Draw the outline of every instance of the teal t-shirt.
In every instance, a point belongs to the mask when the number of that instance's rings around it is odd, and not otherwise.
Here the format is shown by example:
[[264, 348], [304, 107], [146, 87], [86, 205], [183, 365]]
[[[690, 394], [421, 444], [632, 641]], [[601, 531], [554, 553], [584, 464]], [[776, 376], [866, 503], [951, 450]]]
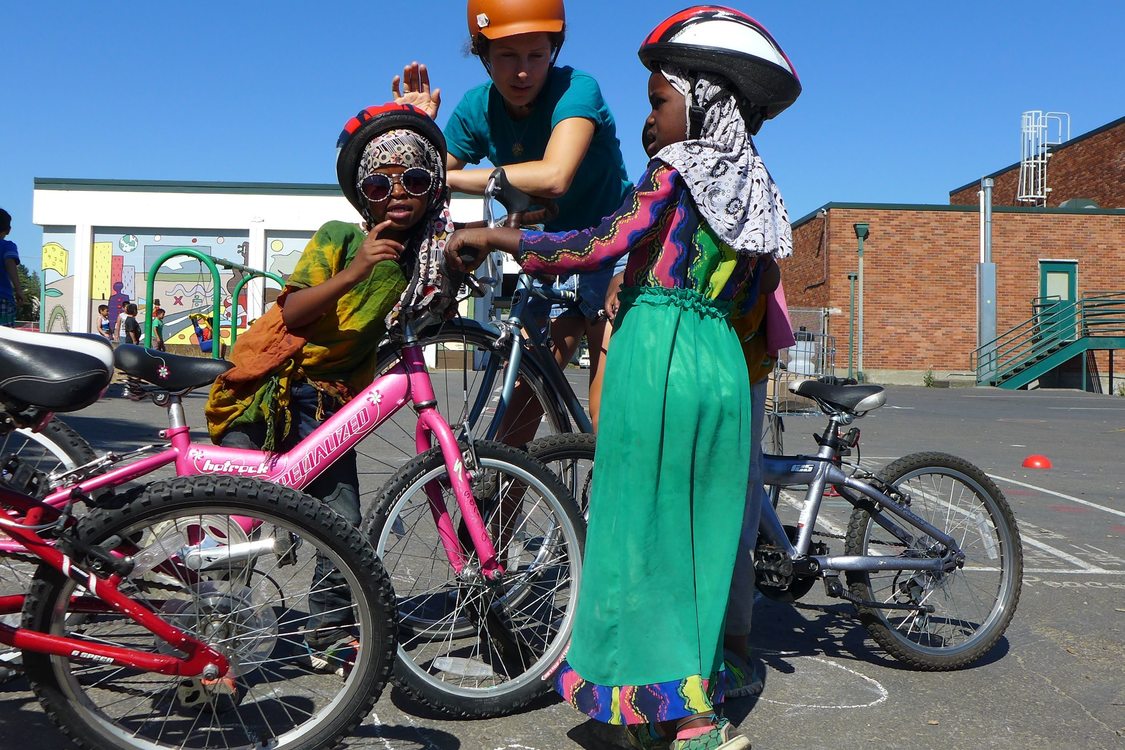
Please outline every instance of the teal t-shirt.
[[477, 164], [486, 159], [497, 167], [542, 159], [553, 128], [563, 120], [574, 117], [587, 118], [595, 124], [594, 137], [567, 193], [557, 201], [559, 216], [544, 227], [548, 232], [590, 228], [619, 208], [630, 188], [614, 120], [594, 77], [570, 67], [551, 67], [547, 80], [528, 118], [513, 121], [505, 108], [502, 97], [490, 81], [468, 91], [454, 110], [444, 130], [450, 155], [466, 163]]

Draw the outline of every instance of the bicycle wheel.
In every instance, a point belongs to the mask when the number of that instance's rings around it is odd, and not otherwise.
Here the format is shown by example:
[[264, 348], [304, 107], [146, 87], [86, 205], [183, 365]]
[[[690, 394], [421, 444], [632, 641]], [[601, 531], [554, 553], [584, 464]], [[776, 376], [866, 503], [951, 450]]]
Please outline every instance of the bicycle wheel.
[[23, 466], [43, 475], [47, 481], [40, 489], [40, 495], [52, 488], [61, 473], [96, 459], [95, 452], [85, 439], [58, 418], [52, 417], [40, 431], [36, 432], [29, 429], [18, 429], [9, 431], [0, 435], [0, 465], [7, 464], [12, 457], [18, 459]]
[[[390, 574], [397, 594], [400, 629], [395, 672], [396, 682], [423, 703], [452, 715], [480, 718], [511, 714], [551, 688], [542, 677], [562, 654], [571, 631], [574, 604], [580, 583], [585, 526], [568, 492], [547, 469], [518, 449], [481, 440], [465, 458], [471, 473], [472, 489], [506, 572], [499, 581], [484, 581], [451, 487], [440, 449], [429, 450], [406, 465], [386, 486], [372, 515], [365, 522], [364, 529]], [[448, 511], [470, 559], [462, 574], [455, 573], [443, 549], [426, 492], [427, 486], [441, 490], [438, 499]]]
[[[219, 681], [168, 676], [93, 660], [72, 661], [60, 656], [25, 652], [25, 670], [48, 715], [76, 744], [88, 748], [262, 748], [317, 750], [336, 746], [371, 710], [391, 672], [395, 634], [393, 600], [386, 573], [358, 530], [315, 500], [288, 488], [244, 478], [211, 476], [176, 479], [151, 485], [122, 508], [94, 510], [80, 521], [75, 533], [79, 542], [133, 557], [134, 566], [119, 588], [178, 627], [224, 652], [233, 669]], [[123, 615], [92, 607], [94, 601], [76, 581], [45, 565], [37, 573], [24, 609], [23, 626], [46, 633], [161, 654], [175, 653], [173, 647]], [[324, 674], [314, 668], [303, 639], [314, 631], [309, 615], [310, 592], [324, 593], [330, 580], [334, 592], [350, 597], [350, 605], [341, 608], [352, 624], [346, 630], [359, 646], [339, 667], [339, 674]], [[324, 554], [338, 575], [314, 581], [314, 555]], [[251, 525], [240, 524], [236, 516], [252, 519]]]
[[547, 466], [562, 482], [569, 490], [583, 516], [587, 518], [592, 485], [596, 440], [594, 434], [580, 433], [568, 433], [540, 437], [528, 444], [526, 448], [527, 453]]
[[[879, 479], [894, 490], [887, 494], [908, 505], [910, 510], [955, 539], [965, 555], [964, 564], [947, 573], [885, 570], [847, 573], [851, 592], [861, 599], [886, 603], [933, 606], [933, 612], [920, 613], [916, 610], [859, 607], [860, 619], [873, 638], [893, 656], [919, 670], [949, 670], [964, 667], [987, 653], [1001, 637], [1014, 614], [1020, 596], [1023, 564], [1021, 542], [1015, 519], [1000, 489], [978, 468], [963, 459], [947, 454], [930, 452], [907, 455], [880, 471]], [[848, 555], [892, 555], [912, 558], [940, 556], [944, 548], [930, 537], [920, 534], [908, 545], [892, 537], [866, 511], [856, 509], [850, 518], [845, 547]]]

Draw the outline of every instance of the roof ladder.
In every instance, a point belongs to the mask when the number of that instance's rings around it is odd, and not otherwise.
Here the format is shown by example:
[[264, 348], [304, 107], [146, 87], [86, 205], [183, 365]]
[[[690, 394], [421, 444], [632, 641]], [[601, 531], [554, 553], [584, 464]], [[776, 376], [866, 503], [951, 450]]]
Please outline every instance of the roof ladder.
[[1018, 190], [1016, 197], [1017, 203], [1028, 204], [1034, 206], [1045, 206], [1051, 188], [1047, 186], [1047, 164], [1053, 147], [1070, 139], [1070, 121], [1068, 113], [1052, 112], [1044, 112], [1040, 110], [1024, 111], [1021, 116], [1021, 155]]

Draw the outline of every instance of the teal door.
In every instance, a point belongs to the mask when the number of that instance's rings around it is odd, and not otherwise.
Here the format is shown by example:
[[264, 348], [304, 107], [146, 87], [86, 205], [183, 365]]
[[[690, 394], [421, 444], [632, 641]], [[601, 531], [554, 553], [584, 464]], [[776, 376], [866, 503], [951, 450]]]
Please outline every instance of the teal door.
[[1077, 261], [1040, 261], [1040, 310], [1041, 332], [1043, 336], [1063, 340], [1075, 339], [1077, 283]]

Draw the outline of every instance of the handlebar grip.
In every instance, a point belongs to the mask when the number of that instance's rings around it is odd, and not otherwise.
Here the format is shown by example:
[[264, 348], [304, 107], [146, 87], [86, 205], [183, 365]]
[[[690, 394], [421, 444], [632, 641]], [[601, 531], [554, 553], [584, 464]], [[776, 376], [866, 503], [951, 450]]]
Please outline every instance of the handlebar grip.
[[496, 168], [490, 175], [489, 182], [492, 188], [490, 195], [502, 204], [509, 214], [525, 212], [533, 203], [534, 199], [528, 194], [511, 185], [502, 166]]

